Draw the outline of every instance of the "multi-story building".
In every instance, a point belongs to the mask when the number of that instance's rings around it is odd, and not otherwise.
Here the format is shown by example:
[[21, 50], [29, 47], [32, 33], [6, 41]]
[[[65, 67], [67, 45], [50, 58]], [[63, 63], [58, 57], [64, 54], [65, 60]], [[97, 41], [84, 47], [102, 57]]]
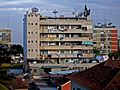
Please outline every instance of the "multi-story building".
[[83, 15], [79, 15], [74, 17], [64, 17], [63, 15], [59, 17], [45, 17], [39, 14], [37, 8], [33, 8], [31, 13], [28, 12], [26, 13], [24, 19], [24, 42], [25, 56], [30, 59], [41, 59], [46, 60], [50, 63], [57, 63], [74, 62], [78, 62], [81, 60], [85, 60], [93, 58], [93, 40], [92, 36], [93, 32], [92, 21], [90, 18], [90, 10], [87, 10], [86, 4], [85, 6], [85, 10], [83, 13]]
[[115, 26], [109, 25], [99, 25], [95, 26], [95, 27], [93, 31], [94, 32], [93, 36], [94, 42], [94, 47], [98, 50], [100, 50], [100, 52], [102, 55], [106, 55], [110, 53], [111, 52], [119, 51], [118, 50], [118, 31]]
[[5, 44], [11, 44], [11, 30], [4, 29], [0, 29], [0, 43]]
[[118, 38], [118, 49], [120, 52], [120, 35]]

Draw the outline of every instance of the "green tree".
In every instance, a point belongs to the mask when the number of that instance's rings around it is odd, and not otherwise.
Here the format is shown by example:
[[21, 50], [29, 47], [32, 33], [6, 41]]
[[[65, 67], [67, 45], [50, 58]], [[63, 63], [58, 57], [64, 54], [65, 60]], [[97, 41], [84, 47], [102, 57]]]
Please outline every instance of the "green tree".
[[95, 48], [94, 47], [93, 52], [95, 55], [96, 56], [100, 55], [100, 50], [99, 50]]
[[116, 59], [120, 58], [120, 51], [115, 51], [117, 52], [112, 52], [108, 54], [108, 55], [111, 60], [113, 56], [115, 60]]
[[16, 56], [17, 55], [23, 54], [23, 47], [20, 45], [15, 45], [15, 44], [11, 46], [10, 49], [11, 54]]

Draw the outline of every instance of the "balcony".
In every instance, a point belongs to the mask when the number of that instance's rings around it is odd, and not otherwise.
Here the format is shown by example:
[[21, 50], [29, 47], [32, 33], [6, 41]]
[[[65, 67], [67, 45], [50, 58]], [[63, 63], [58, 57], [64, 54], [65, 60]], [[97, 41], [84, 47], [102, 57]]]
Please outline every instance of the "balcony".
[[86, 37], [60, 37], [62, 38], [58, 37], [49, 37], [45, 38], [41, 37], [40, 40], [41, 41], [93, 41], [93, 39], [91, 39], [88, 37], [84, 38]]
[[62, 30], [58, 29], [51, 29], [53, 30], [46, 29], [42, 29], [41, 28], [40, 33], [93, 33], [93, 30], [89, 29], [91, 30], [85, 30], [87, 31], [80, 29], [62, 29], [64, 30], [60, 29]]
[[[93, 54], [51, 54], [50, 56], [49, 54], [49, 59], [52, 58], [92, 58], [93, 56]], [[47, 55], [46, 58], [48, 58]]]
[[93, 49], [93, 47], [91, 46], [68, 46], [64, 45], [56, 46], [58, 45], [55, 45], [51, 46], [40, 46], [40, 50], [69, 50], [82, 49], [86, 50], [89, 49]]

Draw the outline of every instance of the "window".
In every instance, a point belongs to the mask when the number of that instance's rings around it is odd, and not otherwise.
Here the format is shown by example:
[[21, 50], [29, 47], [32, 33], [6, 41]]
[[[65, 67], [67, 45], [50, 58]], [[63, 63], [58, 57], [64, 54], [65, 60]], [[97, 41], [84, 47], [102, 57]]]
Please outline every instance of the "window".
[[69, 34], [65, 34], [65, 37], [69, 37]]
[[30, 34], [30, 32], [27, 33]]
[[33, 52], [33, 48], [31, 51]]
[[82, 27], [82, 31], [83, 30], [87, 31], [87, 27]]
[[112, 47], [108, 46], [109, 49]]
[[38, 70], [34, 69], [34, 73], [38, 72], [36, 71]]
[[93, 30], [93, 33], [97, 33], [97, 30]]
[[30, 43], [30, 41], [27, 42]]
[[36, 42], [37, 44], [37, 41]]
[[77, 90], [82, 90], [79, 88], [77, 88]]
[[33, 23], [30, 24], [33, 25]]
[[73, 90], [75, 90], [75, 87], [73, 87]]
[[37, 23], [34, 24], [37, 25]]
[[30, 23], [27, 24], [30, 25]]
[[73, 34], [73, 37], [79, 37], [81, 35], [77, 34]]
[[108, 38], [108, 40], [111, 40], [111, 38]]
[[30, 42], [33, 43], [33, 41]]
[[30, 49], [27, 50], [30, 52]]

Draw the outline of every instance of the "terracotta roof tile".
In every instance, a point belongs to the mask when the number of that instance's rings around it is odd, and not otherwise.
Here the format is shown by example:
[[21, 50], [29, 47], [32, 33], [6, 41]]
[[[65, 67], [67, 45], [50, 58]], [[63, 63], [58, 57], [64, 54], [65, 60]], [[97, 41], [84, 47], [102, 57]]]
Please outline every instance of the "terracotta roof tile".
[[120, 70], [120, 69], [107, 66], [103, 65], [107, 62], [103, 62], [105, 63], [102, 63], [91, 68], [85, 71], [73, 74], [69, 76], [67, 76], [68, 79], [73, 80], [73, 81], [78, 83], [79, 84], [84, 86], [93, 90], [101, 90], [107, 86], [118, 73]]

